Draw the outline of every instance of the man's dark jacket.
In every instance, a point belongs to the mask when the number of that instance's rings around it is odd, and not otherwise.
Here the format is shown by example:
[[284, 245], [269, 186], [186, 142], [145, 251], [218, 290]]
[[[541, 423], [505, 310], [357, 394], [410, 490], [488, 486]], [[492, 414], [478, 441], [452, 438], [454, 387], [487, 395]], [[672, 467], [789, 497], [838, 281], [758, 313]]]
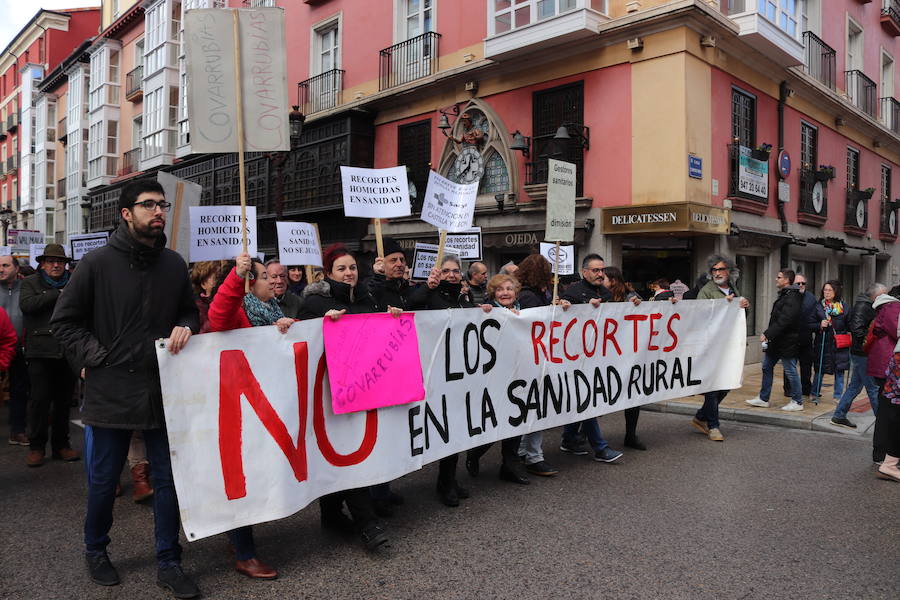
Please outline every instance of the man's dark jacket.
[[410, 296], [414, 290], [405, 278], [392, 279], [388, 279], [382, 274], [374, 273], [366, 282], [366, 288], [374, 301], [376, 305], [376, 312], [384, 312], [390, 306], [406, 310], [411, 308], [410, 301]]
[[781, 289], [773, 305], [768, 326], [764, 333], [768, 343], [767, 353], [771, 356], [777, 358], [794, 358], [798, 357], [801, 333], [805, 333], [805, 323], [802, 312], [803, 297], [797, 286], [792, 285]]
[[276, 301], [279, 305], [285, 317], [293, 319], [298, 319], [303, 309], [303, 301], [301, 297], [287, 290], [281, 297], [282, 298], [275, 297]]
[[20, 306], [23, 316], [25, 336], [25, 356], [29, 359], [64, 359], [64, 353], [50, 326], [50, 320], [55, 306], [63, 289], [54, 288], [45, 282], [40, 271], [22, 280], [20, 290]]
[[92, 426], [127, 429], [155, 429], [165, 425], [154, 341], [169, 336], [174, 326], [188, 326], [195, 334], [200, 326], [186, 265], [180, 255], [165, 248], [165, 237], [161, 236], [153, 248], [140, 244], [132, 236], [123, 221], [105, 246], [86, 254], [58, 301], [51, 320], [53, 332], [78, 370], [84, 367], [86, 371], [82, 420]]
[[599, 298], [604, 302], [610, 301], [612, 297], [610, 292], [603, 286], [596, 286], [589, 284], [586, 280], [582, 279], [577, 282], [567, 287], [565, 291], [560, 295], [560, 298], [567, 300], [573, 304], [584, 304], [590, 302], [591, 299]]
[[852, 337], [852, 344], [850, 348], [851, 355], [866, 356], [863, 347], [867, 334], [870, 323], [875, 319], [875, 311], [872, 306], [874, 302], [864, 293], [860, 293], [857, 297], [850, 313], [847, 327]]

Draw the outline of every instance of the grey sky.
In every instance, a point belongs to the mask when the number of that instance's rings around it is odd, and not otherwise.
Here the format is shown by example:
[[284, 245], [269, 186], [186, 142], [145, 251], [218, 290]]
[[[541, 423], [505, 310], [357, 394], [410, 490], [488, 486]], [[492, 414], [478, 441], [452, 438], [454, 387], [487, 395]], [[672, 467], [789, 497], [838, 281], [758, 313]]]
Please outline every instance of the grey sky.
[[0, 43], [0, 51], [7, 46], [10, 42], [41, 8], [56, 10], [66, 8], [75, 8], [93, 6], [97, 6], [101, 4], [100, 0], [0, 0]]

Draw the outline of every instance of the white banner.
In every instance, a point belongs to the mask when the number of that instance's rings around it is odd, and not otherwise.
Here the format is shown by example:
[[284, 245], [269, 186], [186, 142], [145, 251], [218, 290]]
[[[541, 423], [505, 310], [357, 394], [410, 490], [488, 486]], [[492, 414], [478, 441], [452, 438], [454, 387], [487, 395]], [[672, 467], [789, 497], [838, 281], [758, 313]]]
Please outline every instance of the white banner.
[[[416, 243], [413, 258], [411, 279], [416, 280], [427, 280], [430, 274], [431, 269], [435, 267], [439, 246], [435, 244], [420, 243]], [[444, 251], [444, 257], [454, 256], [460, 260], [461, 251], [445, 244]]]
[[[559, 275], [570, 275], [575, 273], [575, 245], [560, 245], [559, 256]], [[556, 262], [557, 256], [556, 243], [540, 242], [540, 254], [546, 258], [550, 263], [552, 272], [556, 272]]]
[[576, 175], [577, 165], [559, 160], [549, 159], [548, 164], [549, 171], [547, 188], [545, 236], [545, 240], [566, 242], [574, 240], [576, 193], [577, 179]]
[[278, 241], [278, 254], [280, 262], [287, 266], [300, 266], [309, 265], [323, 267], [321, 249], [317, 231], [313, 224], [302, 222], [276, 222]]
[[421, 219], [437, 228], [452, 232], [460, 232], [471, 229], [479, 182], [464, 184], [455, 183], [433, 171], [430, 170], [426, 193], [421, 214]]
[[[190, 225], [191, 231], [190, 262], [232, 259], [243, 251], [241, 225], [241, 206], [200, 206], [190, 207]], [[257, 223], [255, 206], [246, 206], [246, 225], [248, 241], [248, 253], [252, 256], [257, 254]]]
[[192, 9], [185, 13], [184, 28], [187, 75], [188, 114], [191, 134], [190, 144], [192, 153], [238, 152], [235, 64], [234, 55], [233, 12], [237, 10], [239, 17], [240, 61], [245, 151], [290, 151], [289, 114], [283, 8], [260, 8], [255, 9]]
[[242, 526], [289, 516], [324, 494], [390, 481], [448, 455], [519, 434], [545, 429], [634, 406], [741, 386], [746, 336], [744, 310], [724, 299], [665, 303], [577, 305], [564, 312], [558, 305], [524, 310], [519, 314], [497, 308], [486, 314], [480, 308], [416, 312], [415, 325], [427, 400], [365, 412], [334, 415], [326, 373], [321, 319], [295, 323], [285, 335], [272, 326], [193, 336], [183, 351], [173, 356], [158, 342], [157, 351], [173, 469], [184, 530], [191, 541]]
[[345, 216], [369, 218], [387, 218], [407, 216], [411, 214], [406, 168], [402, 166], [380, 169], [375, 169], [341, 166], [342, 187]]
[[105, 246], [108, 240], [108, 232], [100, 232], [98, 233], [76, 234], [69, 235], [70, 256], [77, 261], [82, 259], [85, 254], [92, 250]]
[[482, 260], [482, 235], [480, 227], [474, 227], [458, 233], [448, 233], [446, 236], [446, 245], [458, 249], [460, 252], [459, 258], [463, 260], [476, 261]]

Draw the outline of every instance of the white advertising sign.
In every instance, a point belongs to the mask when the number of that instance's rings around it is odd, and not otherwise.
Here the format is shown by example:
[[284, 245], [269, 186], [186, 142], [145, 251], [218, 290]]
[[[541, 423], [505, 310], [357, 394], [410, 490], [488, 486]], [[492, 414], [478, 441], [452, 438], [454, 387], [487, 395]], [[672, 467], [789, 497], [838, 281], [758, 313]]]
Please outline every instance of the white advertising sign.
[[740, 147], [738, 182], [738, 191], [754, 196], [762, 198], [768, 198], [768, 162], [756, 160], [749, 156], [750, 148]]
[[[570, 275], [575, 273], [575, 245], [560, 245], [559, 250], [559, 275]], [[550, 263], [551, 267], [551, 272], [555, 272], [556, 268], [557, 252], [555, 243], [540, 242], [540, 254], [546, 258]]]
[[437, 228], [451, 232], [460, 232], [471, 229], [479, 182], [461, 184], [455, 183], [431, 170], [429, 177], [421, 215], [421, 219]]
[[349, 217], [378, 218], [387, 218], [409, 216], [411, 213], [406, 168], [402, 166], [380, 169], [375, 169], [341, 166], [342, 187], [345, 215]]
[[108, 232], [101, 232], [99, 233], [75, 234], [69, 235], [70, 255], [74, 260], [81, 260], [85, 254], [94, 249], [105, 246], [108, 240]]
[[[190, 262], [231, 259], [242, 253], [241, 206], [200, 206], [190, 207], [190, 223], [191, 231]], [[256, 207], [247, 205], [246, 210], [248, 246], [248, 253], [252, 256], [257, 254], [257, 232]]]
[[[439, 246], [434, 244], [416, 243], [414, 253], [413, 260], [412, 279], [417, 280], [427, 280], [430, 274], [431, 269], [435, 267]], [[444, 251], [444, 257], [454, 256], [461, 260], [461, 251], [453, 247], [450, 247], [445, 244]]]
[[463, 260], [474, 261], [482, 260], [482, 235], [480, 226], [456, 233], [448, 233], [446, 236], [446, 245], [459, 250], [460, 252], [459, 258]]
[[548, 162], [549, 172], [547, 186], [545, 240], [566, 242], [574, 240], [576, 190], [577, 180], [576, 175], [577, 165], [570, 163], [549, 158]]
[[309, 223], [301, 222], [276, 222], [278, 241], [278, 254], [280, 262], [287, 266], [298, 266], [309, 265], [322, 267], [322, 257], [320, 244], [315, 226]]

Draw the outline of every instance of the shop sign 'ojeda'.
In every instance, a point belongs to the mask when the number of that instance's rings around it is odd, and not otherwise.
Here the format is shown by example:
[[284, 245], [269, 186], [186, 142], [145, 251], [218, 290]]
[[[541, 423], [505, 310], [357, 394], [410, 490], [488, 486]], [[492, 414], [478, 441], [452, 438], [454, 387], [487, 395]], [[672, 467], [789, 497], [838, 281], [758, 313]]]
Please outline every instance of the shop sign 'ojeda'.
[[728, 233], [730, 226], [730, 213], [727, 209], [696, 203], [682, 202], [668, 204], [609, 207], [603, 209], [603, 233], [609, 234], [666, 233], [700, 233], [721, 234]]

